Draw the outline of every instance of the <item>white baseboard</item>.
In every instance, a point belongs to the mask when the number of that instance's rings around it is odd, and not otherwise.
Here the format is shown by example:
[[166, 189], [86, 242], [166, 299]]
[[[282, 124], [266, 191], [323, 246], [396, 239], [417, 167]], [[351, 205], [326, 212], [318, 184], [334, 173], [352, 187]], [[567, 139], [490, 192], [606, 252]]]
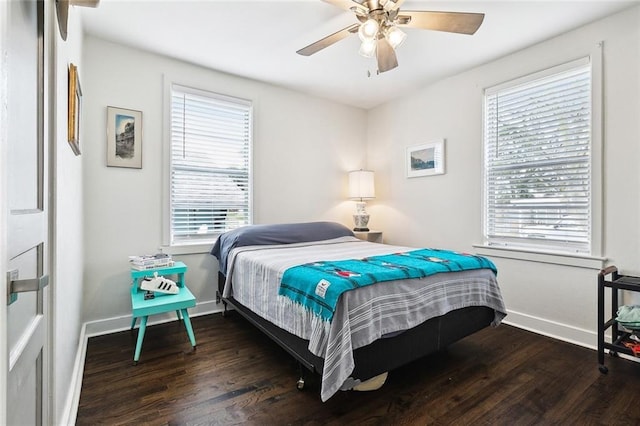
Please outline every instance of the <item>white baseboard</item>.
[[82, 383], [87, 344], [86, 329], [86, 324], [83, 324], [80, 331], [79, 342], [74, 363], [71, 379], [67, 396], [59, 424], [62, 425], [73, 425], [76, 423], [76, 419], [80, 396]]
[[[127, 315], [89, 322], [86, 323], [86, 329], [87, 338], [92, 337], [109, 334], [130, 329], [132, 319], [131, 315]], [[194, 317], [223, 311], [222, 305], [217, 305], [214, 301], [197, 302], [195, 308], [189, 309], [189, 316]], [[148, 326], [176, 320], [176, 316], [174, 312], [155, 315], [149, 317]]]
[[[64, 409], [59, 424], [62, 425], [74, 425], [76, 421], [82, 384], [88, 339], [90, 337], [98, 336], [130, 329], [131, 325], [132, 317], [130, 316], [121, 316], [102, 320], [87, 322], [82, 325], [81, 330], [76, 357]], [[196, 307], [189, 310], [189, 317], [195, 317], [224, 311], [223, 307], [215, 303], [215, 301], [198, 302]], [[157, 324], [176, 320], [175, 313], [163, 315], [155, 315], [149, 318], [148, 325]]]
[[[503, 322], [506, 324], [542, 335], [591, 349], [597, 352], [597, 331], [586, 330], [536, 317], [512, 311], [508, 311], [508, 315]], [[618, 354], [621, 358], [640, 363], [640, 358], [624, 354]], [[605, 339], [610, 342], [611, 336], [610, 331], [605, 334]], [[596, 355], [594, 352], [594, 361]]]
[[503, 323], [542, 335], [595, 350], [597, 347], [597, 331], [583, 329], [565, 324], [552, 321], [546, 319], [508, 310], [508, 314]]

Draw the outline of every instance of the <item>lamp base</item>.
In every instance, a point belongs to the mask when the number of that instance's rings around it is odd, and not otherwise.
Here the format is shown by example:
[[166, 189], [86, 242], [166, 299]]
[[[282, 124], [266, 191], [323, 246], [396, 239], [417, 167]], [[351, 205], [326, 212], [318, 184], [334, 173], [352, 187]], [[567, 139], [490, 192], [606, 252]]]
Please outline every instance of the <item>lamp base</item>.
[[364, 232], [369, 231], [367, 226], [369, 221], [369, 214], [365, 210], [365, 202], [359, 202], [355, 204], [357, 207], [356, 214], [353, 215], [354, 225], [354, 231], [359, 232]]

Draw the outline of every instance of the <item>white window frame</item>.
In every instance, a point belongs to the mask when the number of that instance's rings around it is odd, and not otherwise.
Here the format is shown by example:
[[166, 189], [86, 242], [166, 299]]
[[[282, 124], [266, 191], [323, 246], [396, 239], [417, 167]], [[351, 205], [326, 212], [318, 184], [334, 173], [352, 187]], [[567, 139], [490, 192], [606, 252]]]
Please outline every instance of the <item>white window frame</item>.
[[[546, 263], [552, 263], [597, 269], [601, 268], [605, 259], [601, 257], [602, 241], [602, 173], [603, 169], [602, 160], [603, 139], [602, 52], [603, 43], [599, 42], [590, 54], [584, 57], [487, 88], [483, 94], [483, 164], [482, 168], [483, 178], [483, 243], [475, 246], [480, 254], [514, 259], [529, 260]], [[591, 186], [590, 200], [591, 232], [591, 239], [587, 253], [581, 253], [571, 249], [563, 250], [557, 247], [549, 247], [533, 244], [529, 245], [510, 242], [497, 243], [494, 241], [490, 243], [487, 234], [488, 210], [486, 192], [486, 151], [484, 129], [486, 120], [484, 103], [486, 91], [493, 91], [518, 85], [561, 72], [587, 63], [591, 65], [591, 144], [590, 148], [591, 164], [590, 172]]]
[[[215, 88], [207, 87], [206, 83], [183, 83], [171, 76], [163, 75], [164, 92], [163, 101], [163, 137], [164, 135], [162, 169], [163, 171], [162, 190], [163, 213], [162, 218], [162, 244], [159, 250], [165, 253], [180, 255], [206, 253], [210, 252], [212, 246], [218, 234], [214, 234], [210, 240], [190, 242], [186, 241], [171, 243], [171, 191], [170, 187], [171, 175], [171, 106], [172, 87], [176, 86], [194, 93], [206, 94], [221, 99], [248, 103], [252, 105], [254, 103], [238, 96], [223, 95], [218, 93]], [[248, 183], [249, 197], [249, 224], [253, 223], [253, 117], [253, 106], [249, 106], [251, 110], [250, 128], [249, 159], [249, 179]]]

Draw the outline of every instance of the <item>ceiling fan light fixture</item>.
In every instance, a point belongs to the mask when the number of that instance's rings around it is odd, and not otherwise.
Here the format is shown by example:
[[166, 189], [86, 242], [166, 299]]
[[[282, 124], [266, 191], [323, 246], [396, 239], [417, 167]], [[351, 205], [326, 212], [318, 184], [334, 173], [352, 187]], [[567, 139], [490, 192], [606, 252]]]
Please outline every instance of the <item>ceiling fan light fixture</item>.
[[377, 44], [375, 39], [370, 39], [372, 40], [364, 40], [361, 44], [359, 51], [359, 54], [365, 57], [370, 58], [374, 57], [376, 54], [376, 46]]
[[405, 40], [407, 36], [404, 32], [395, 26], [389, 26], [385, 31], [385, 36], [387, 40], [394, 49], [401, 45]]
[[391, 0], [381, 0], [380, 3], [384, 10], [387, 12], [391, 11], [396, 6], [396, 2]]
[[362, 42], [369, 40], [375, 40], [379, 29], [379, 23], [374, 19], [369, 19], [361, 24], [358, 31], [358, 34]]
[[[408, 37], [397, 26], [407, 26], [411, 28], [462, 34], [474, 34], [482, 23], [484, 19], [484, 13], [429, 11], [409, 11], [401, 12], [400, 8], [406, 0], [323, 0], [341, 8], [352, 11], [358, 21], [297, 51], [300, 55], [309, 56], [357, 32], [362, 43], [358, 52], [365, 57], [375, 57], [378, 67], [378, 73], [386, 72], [396, 68], [398, 64], [396, 50]], [[98, 1], [96, 0], [63, 0], [67, 1]]]

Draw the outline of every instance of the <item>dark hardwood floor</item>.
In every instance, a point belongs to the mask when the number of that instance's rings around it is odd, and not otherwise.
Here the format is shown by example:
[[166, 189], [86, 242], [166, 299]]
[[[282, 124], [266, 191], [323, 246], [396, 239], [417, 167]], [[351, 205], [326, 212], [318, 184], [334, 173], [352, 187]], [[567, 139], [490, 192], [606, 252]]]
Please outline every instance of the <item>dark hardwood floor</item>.
[[380, 390], [371, 392], [340, 392], [323, 404], [320, 399], [317, 380], [308, 380], [305, 391], [297, 391], [298, 368], [292, 358], [239, 315], [231, 313], [227, 318], [217, 314], [192, 319], [198, 346], [193, 352], [183, 327], [179, 322], [148, 327], [139, 364], [135, 367], [132, 362], [136, 332], [122, 332], [89, 339], [85, 369], [77, 420], [78, 425], [114, 424], [185, 425], [214, 424], [294, 425], [355, 424], [484, 424], [488, 425], [569, 424], [640, 425], [640, 363], [607, 356], [608, 375], [598, 372], [596, 352], [504, 325], [486, 329], [453, 345], [446, 351], [432, 355], [390, 373], [386, 383]]

